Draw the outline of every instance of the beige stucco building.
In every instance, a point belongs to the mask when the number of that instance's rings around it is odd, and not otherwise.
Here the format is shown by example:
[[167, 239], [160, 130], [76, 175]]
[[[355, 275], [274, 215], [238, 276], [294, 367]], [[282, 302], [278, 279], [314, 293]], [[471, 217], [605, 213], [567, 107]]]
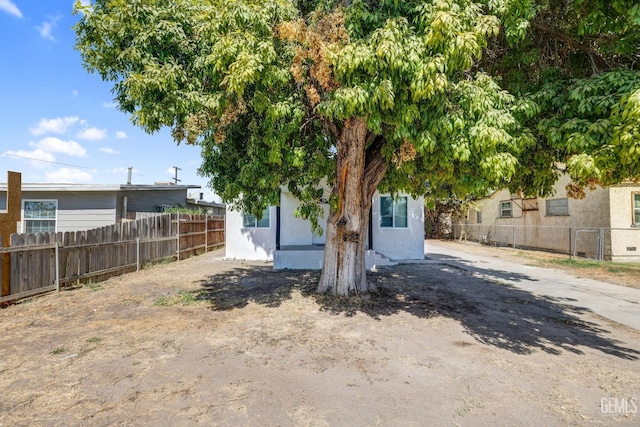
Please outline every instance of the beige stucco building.
[[640, 184], [628, 183], [610, 187], [587, 190], [585, 199], [574, 199], [567, 196], [566, 186], [570, 183], [570, 178], [565, 175], [555, 184], [555, 195], [548, 198], [521, 198], [511, 194], [508, 190], [501, 190], [478, 202], [476, 209], [470, 209], [463, 223], [456, 226], [456, 238], [465, 237], [502, 245], [547, 250], [615, 261], [640, 261]]

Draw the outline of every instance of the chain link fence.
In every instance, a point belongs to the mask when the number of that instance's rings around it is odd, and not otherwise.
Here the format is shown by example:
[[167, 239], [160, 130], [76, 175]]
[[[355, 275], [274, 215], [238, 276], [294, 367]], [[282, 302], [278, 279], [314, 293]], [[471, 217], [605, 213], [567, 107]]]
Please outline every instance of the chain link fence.
[[452, 228], [452, 238], [461, 241], [474, 242], [491, 246], [502, 247], [510, 247], [514, 249], [536, 250], [564, 254], [573, 257], [597, 260], [632, 262], [640, 262], [640, 228], [569, 227], [544, 226], [500, 225], [464, 224], [454, 224]]

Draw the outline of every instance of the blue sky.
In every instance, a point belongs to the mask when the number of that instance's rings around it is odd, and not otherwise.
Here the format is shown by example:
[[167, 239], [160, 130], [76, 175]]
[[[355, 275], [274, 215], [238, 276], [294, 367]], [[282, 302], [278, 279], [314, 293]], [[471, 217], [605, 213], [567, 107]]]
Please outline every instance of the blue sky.
[[78, 18], [72, 14], [74, 0], [0, 0], [0, 182], [6, 182], [6, 170], [22, 172], [22, 181], [26, 183], [43, 183], [126, 184], [128, 167], [133, 167], [132, 183], [137, 184], [150, 184], [169, 181], [173, 178], [173, 165], [182, 169], [177, 173], [181, 184], [201, 185], [203, 190], [193, 190], [193, 193], [204, 192], [206, 200], [219, 200], [206, 186], [207, 180], [197, 175], [197, 169], [201, 163], [200, 148], [182, 144], [177, 146], [167, 129], [151, 136], [132, 125], [129, 116], [115, 109], [110, 84], [101, 80], [100, 76], [88, 73], [82, 66], [79, 53], [74, 50], [75, 34], [72, 28]]

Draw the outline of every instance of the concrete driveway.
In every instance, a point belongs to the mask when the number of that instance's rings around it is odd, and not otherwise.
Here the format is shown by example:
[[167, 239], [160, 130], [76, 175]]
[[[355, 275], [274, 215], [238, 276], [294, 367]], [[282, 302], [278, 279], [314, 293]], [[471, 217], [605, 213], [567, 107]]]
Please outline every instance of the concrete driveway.
[[580, 308], [583, 308], [617, 323], [640, 330], [640, 290], [599, 281], [576, 277], [558, 270], [518, 264], [495, 257], [478, 255], [454, 248], [452, 245], [433, 240], [426, 240], [425, 245], [425, 263], [445, 264], [471, 272], [474, 276], [494, 282], [501, 283], [541, 296]]

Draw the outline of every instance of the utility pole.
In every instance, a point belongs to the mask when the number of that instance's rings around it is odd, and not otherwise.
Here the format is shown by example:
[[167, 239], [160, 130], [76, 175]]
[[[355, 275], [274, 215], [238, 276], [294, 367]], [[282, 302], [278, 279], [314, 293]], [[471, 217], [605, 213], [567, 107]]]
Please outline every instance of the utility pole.
[[182, 169], [176, 166], [173, 166], [174, 172], [175, 172], [173, 180], [174, 180], [174, 184], [179, 184], [177, 183], [182, 181], [179, 179], [178, 178], [178, 171]]

